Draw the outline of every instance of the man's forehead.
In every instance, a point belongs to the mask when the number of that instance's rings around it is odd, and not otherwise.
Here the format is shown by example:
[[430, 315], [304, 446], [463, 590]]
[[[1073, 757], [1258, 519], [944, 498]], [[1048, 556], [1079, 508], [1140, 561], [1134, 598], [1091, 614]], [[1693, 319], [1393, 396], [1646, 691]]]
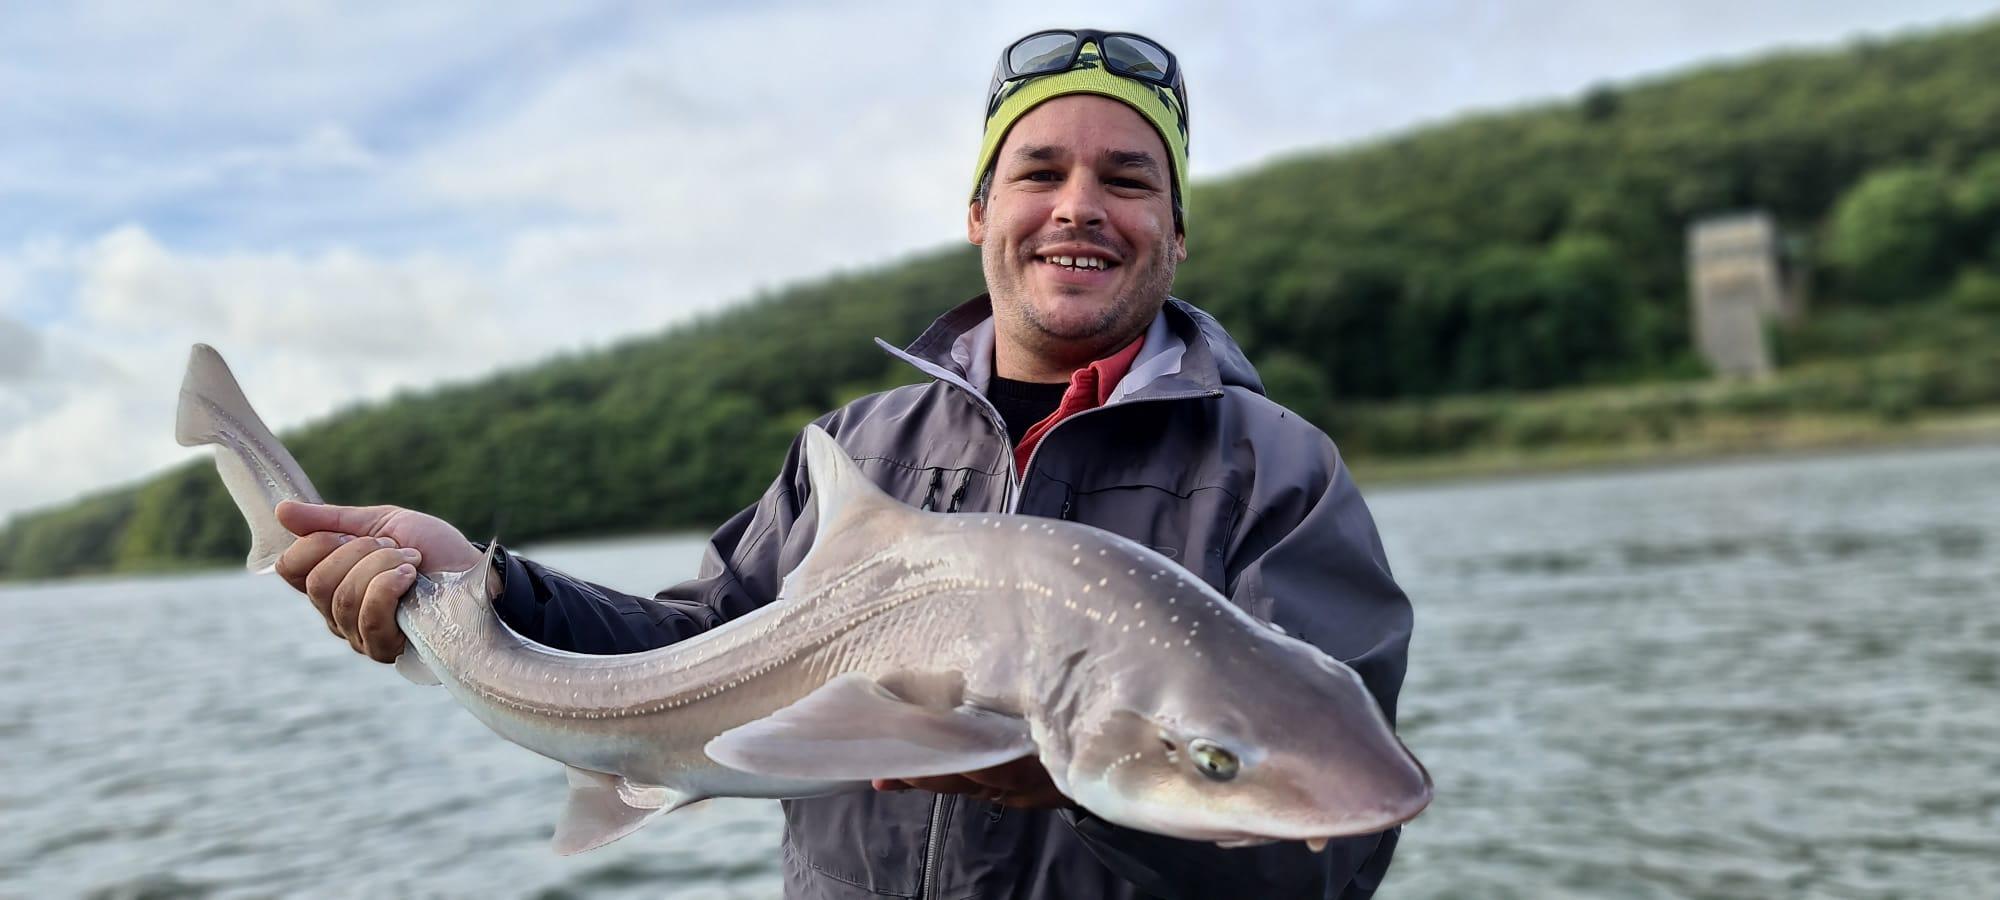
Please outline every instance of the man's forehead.
[[1096, 157], [1112, 154], [1148, 158], [1156, 162], [1165, 158], [1166, 148], [1157, 131], [1141, 116], [1123, 102], [1095, 95], [1077, 94], [1052, 99], [1027, 112], [1011, 129], [1000, 152], [1004, 158], [1018, 158], [1028, 149], [1036, 159], [1066, 158], [1081, 154]]

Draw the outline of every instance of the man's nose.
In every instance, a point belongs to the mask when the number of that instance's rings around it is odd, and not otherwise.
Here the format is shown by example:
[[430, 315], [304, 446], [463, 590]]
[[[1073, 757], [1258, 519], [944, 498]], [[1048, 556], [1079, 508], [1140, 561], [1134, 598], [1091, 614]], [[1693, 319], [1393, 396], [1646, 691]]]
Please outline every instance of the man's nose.
[[1079, 173], [1065, 179], [1052, 213], [1057, 220], [1065, 225], [1089, 227], [1101, 225], [1105, 219], [1104, 197], [1102, 187], [1092, 173]]

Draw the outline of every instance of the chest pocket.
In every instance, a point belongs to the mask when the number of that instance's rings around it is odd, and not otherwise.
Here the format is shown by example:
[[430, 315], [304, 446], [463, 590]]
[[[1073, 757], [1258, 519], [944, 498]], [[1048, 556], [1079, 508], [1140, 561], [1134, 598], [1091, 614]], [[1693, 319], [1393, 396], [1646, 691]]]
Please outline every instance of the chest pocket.
[[861, 461], [864, 471], [872, 481], [897, 500], [915, 508], [936, 512], [982, 511], [988, 508], [988, 493], [995, 489], [994, 478], [973, 467], [911, 466], [883, 458], [873, 458]]
[[1243, 508], [1235, 495], [1222, 487], [1200, 487], [1182, 495], [1163, 487], [1139, 484], [1078, 490], [1066, 485], [1068, 518], [1108, 530], [1145, 543], [1226, 595], [1226, 564], [1230, 540]]
[[928, 484], [924, 491], [921, 501], [911, 500], [911, 504], [924, 511], [955, 513], [961, 510], [973, 473], [970, 469], [930, 468], [922, 471], [929, 473]]

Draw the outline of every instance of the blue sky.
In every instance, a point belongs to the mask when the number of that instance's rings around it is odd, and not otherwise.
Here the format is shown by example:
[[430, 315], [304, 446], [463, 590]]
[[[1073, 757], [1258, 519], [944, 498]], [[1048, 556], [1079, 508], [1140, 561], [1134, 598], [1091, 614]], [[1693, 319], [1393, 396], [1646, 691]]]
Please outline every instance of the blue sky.
[[1173, 47], [1189, 72], [1194, 177], [1213, 177], [1282, 153], [1358, 140], [1461, 113], [1572, 95], [1594, 83], [1642, 77], [1715, 60], [1976, 19], [1994, 7], [1965, 1], [1562, 2], [1120, 3], [1077, 17], [1075, 3], [934, 4], [291, 2], [254, 4], [99, 2], [0, 5], [0, 516], [141, 476], [188, 455], [169, 439], [175, 387], [188, 343], [206, 340], [225, 352], [266, 416], [281, 428], [356, 402], [652, 330], [776, 285], [960, 240], [981, 102], [994, 55], [1012, 36], [1064, 24], [1140, 30]]

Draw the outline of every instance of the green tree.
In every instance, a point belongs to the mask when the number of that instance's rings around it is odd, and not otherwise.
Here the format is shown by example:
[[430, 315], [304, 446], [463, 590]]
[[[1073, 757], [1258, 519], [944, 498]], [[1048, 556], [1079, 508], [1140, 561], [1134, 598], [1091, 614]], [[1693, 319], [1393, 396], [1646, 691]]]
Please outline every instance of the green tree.
[[1841, 289], [1851, 298], [1877, 304], [1909, 300], [1936, 290], [1953, 270], [1954, 222], [1950, 180], [1940, 171], [1927, 167], [1898, 167], [1871, 174], [1842, 197], [1829, 224], [1825, 247], [1828, 263]]
[[1963, 258], [1982, 261], [1995, 268], [2000, 268], [2000, 151], [1983, 156], [1958, 181], [1953, 196], [1954, 213], [1962, 243], [1959, 255]]
[[1333, 408], [1333, 395], [1321, 370], [1305, 358], [1291, 352], [1279, 350], [1266, 355], [1256, 367], [1269, 397], [1313, 422], [1325, 425]]

